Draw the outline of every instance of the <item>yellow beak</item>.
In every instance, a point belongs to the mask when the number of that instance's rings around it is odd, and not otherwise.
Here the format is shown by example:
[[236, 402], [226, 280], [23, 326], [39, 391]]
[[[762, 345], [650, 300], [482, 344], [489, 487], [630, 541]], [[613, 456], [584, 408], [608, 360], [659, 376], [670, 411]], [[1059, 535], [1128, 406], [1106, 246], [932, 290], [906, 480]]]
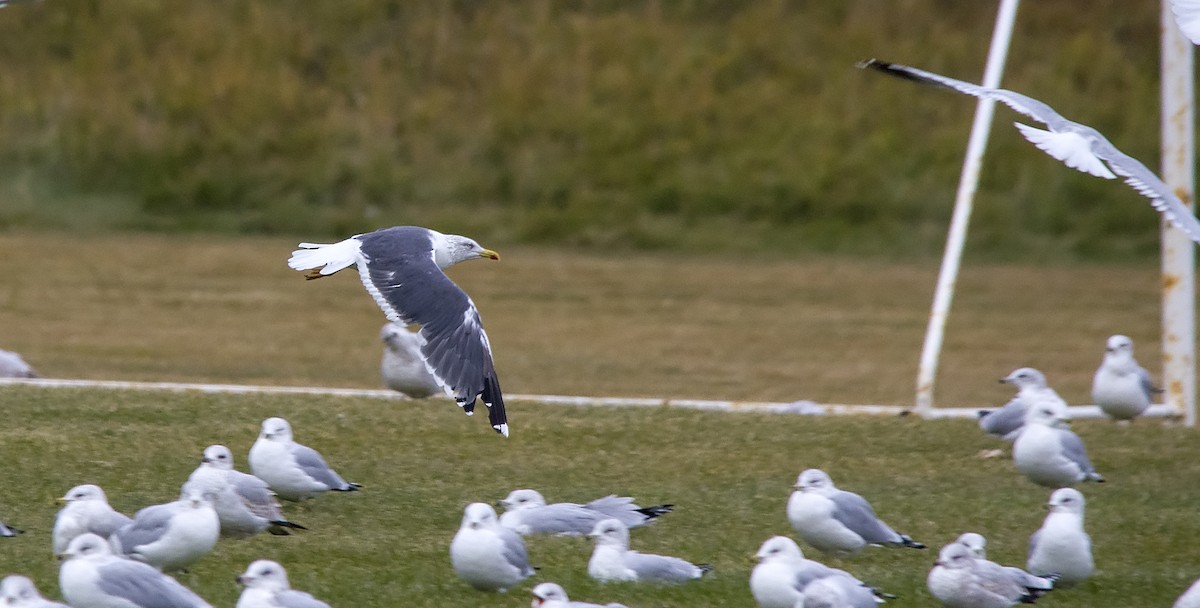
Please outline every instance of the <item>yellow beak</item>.
[[500, 260], [500, 255], [496, 252], [492, 250], [488, 249], [482, 249], [480, 252], [480, 257], [488, 258], [495, 260]]

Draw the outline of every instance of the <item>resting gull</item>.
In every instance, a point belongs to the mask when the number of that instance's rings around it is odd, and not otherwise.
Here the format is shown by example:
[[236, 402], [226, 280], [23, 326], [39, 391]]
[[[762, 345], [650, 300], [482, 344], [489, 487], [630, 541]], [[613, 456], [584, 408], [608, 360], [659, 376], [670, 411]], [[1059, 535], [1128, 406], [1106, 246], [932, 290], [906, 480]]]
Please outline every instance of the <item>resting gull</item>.
[[1070, 587], [1088, 578], [1094, 569], [1090, 538], [1084, 529], [1084, 513], [1085, 501], [1082, 493], [1072, 488], [1062, 488], [1052, 492], [1048, 505], [1049, 511], [1041, 528], [1031, 535], [1026, 566], [1029, 572], [1039, 576], [1058, 575], [1058, 587]]
[[1040, 595], [1032, 592], [1017, 581], [1002, 567], [992, 562], [978, 558], [970, 548], [958, 542], [952, 542], [941, 549], [938, 559], [927, 577], [927, 586], [932, 595], [946, 608], [1008, 608], [1021, 603], [1033, 604]]
[[516, 530], [520, 535], [541, 534], [550, 534], [572, 536], [589, 534], [600, 520], [611, 518], [619, 519], [629, 528], [639, 527], [651, 522], [657, 517], [672, 511], [673, 505], [666, 504], [642, 508], [632, 502], [632, 498], [610, 495], [582, 505], [575, 503], [556, 503], [547, 505], [544, 497], [540, 492], [530, 489], [521, 489], [513, 491], [498, 503], [507, 509], [499, 518], [501, 525]]
[[1022, 135], [1040, 149], [1070, 167], [1094, 176], [1110, 179], [1122, 176], [1128, 185], [1150, 200], [1152, 206], [1170, 222], [1194, 241], [1200, 242], [1200, 223], [1169, 186], [1139, 161], [1123, 153], [1094, 128], [1066, 119], [1046, 104], [1027, 96], [1004, 89], [984, 87], [907, 66], [870, 59], [859, 64], [863, 68], [870, 68], [902, 78], [946, 88], [977, 97], [1001, 102], [1018, 112], [1046, 125], [1048, 130], [1037, 129], [1020, 123], [1015, 123]]
[[499, 524], [494, 509], [485, 503], [472, 503], [465, 508], [460, 528], [451, 542], [450, 555], [453, 568], [458, 576], [475, 589], [486, 591], [504, 591], [535, 573], [534, 568], [530, 566], [524, 542], [517, 533]]
[[1095, 470], [1088, 457], [1082, 439], [1067, 427], [1066, 407], [1055, 401], [1042, 401], [1030, 404], [1024, 427], [1014, 443], [1012, 451], [1013, 459], [1016, 469], [1032, 482], [1047, 487], [1063, 487], [1086, 481], [1104, 482], [1104, 478]]
[[287, 263], [295, 270], [307, 270], [306, 279], [317, 279], [355, 265], [365, 288], [392, 322], [421, 325], [420, 336], [424, 341], [421, 350], [430, 373], [470, 416], [479, 397], [488, 408], [490, 423], [496, 431], [508, 437], [506, 412], [489, 342], [478, 312], [472, 300], [445, 275], [443, 270], [460, 262], [480, 258], [499, 259], [499, 255], [467, 237], [446, 234], [420, 227], [400, 226], [358, 235], [334, 244], [301, 243]]
[[387, 387], [411, 398], [418, 399], [442, 393], [442, 389], [426, 366], [421, 350], [423, 340], [418, 333], [411, 331], [401, 323], [388, 322], [381, 330], [380, 337], [384, 345], [380, 368], [382, 380]]
[[[1034, 597], [1039, 597], [1053, 590], [1057, 576], [1042, 577], [1036, 576], [1020, 568], [1009, 566], [1001, 566], [996, 564], [1006, 572], [1009, 577], [1019, 585], [1023, 587]], [[959, 536], [956, 542], [965, 546], [979, 559], [986, 561], [990, 564], [995, 564], [987, 560], [986, 551], [986, 539], [978, 533], [968, 532]]]
[[182, 489], [195, 488], [214, 496], [213, 504], [220, 521], [220, 534], [225, 537], [245, 538], [266, 530], [275, 535], [289, 535], [288, 529], [307, 529], [301, 525], [288, 521], [282, 512], [280, 505], [266, 483], [257, 477], [234, 470], [233, 457], [229, 449], [222, 445], [211, 445], [204, 450], [201, 464], [190, 476]]
[[832, 568], [805, 558], [800, 548], [791, 538], [776, 535], [764, 542], [755, 556], [760, 561], [752, 571], [749, 582], [751, 592], [760, 608], [792, 608], [809, 599], [810, 590], [815, 590], [814, 584], [818, 582], [833, 587], [827, 593], [842, 598], [842, 605], [859, 606], [872, 606], [883, 601], [884, 596], [843, 570]]
[[60, 588], [65, 599], [74, 608], [212, 608], [209, 604], [174, 579], [143, 563], [119, 557], [113, 554], [107, 542], [95, 534], [84, 534], [74, 539], [59, 556], [63, 561], [60, 570]]
[[131, 518], [114, 510], [107, 501], [106, 495], [100, 487], [92, 484], [84, 484], [72, 488], [59, 500], [67, 503], [57, 514], [52, 533], [53, 551], [57, 553], [64, 551], [72, 539], [85, 533], [93, 533], [107, 539], [120, 528], [132, 522]]
[[291, 589], [285, 569], [279, 563], [269, 560], [257, 560], [249, 565], [246, 571], [236, 578], [237, 583], [244, 587], [235, 608], [330, 608], [329, 604], [319, 600], [308, 593]]
[[166, 572], [183, 570], [213, 549], [220, 535], [220, 521], [211, 501], [212, 495], [203, 493], [197, 487], [185, 488], [179, 500], [143, 508], [136, 513], [133, 522], [124, 526], [113, 534], [110, 540], [114, 553], [145, 563]]
[[1140, 415], [1150, 404], [1152, 395], [1163, 390], [1155, 386], [1148, 372], [1138, 364], [1133, 355], [1133, 342], [1129, 337], [1122, 335], [1114, 335], [1107, 338], [1105, 354], [1102, 363], [1095, 373], [1092, 386], [1092, 396], [1096, 403], [1105, 414], [1117, 420], [1130, 420]]
[[611, 518], [599, 521], [589, 536], [596, 538], [596, 545], [588, 564], [588, 575], [600, 582], [614, 582], [618, 581], [637, 582], [677, 583], [700, 578], [712, 570], [712, 566], [705, 564], [696, 565], [677, 557], [641, 553], [629, 549], [629, 530], [619, 519]]
[[840, 557], [856, 554], [868, 545], [924, 549], [925, 545], [915, 541], [911, 537], [898, 533], [877, 517], [871, 505], [860, 495], [838, 489], [826, 473], [817, 469], [807, 469], [800, 474], [787, 504], [787, 515], [790, 523], [804, 541], [821, 551]]
[[0, 377], [13, 378], [39, 378], [40, 376], [18, 353], [0, 349]]
[[292, 501], [299, 501], [316, 496], [326, 491], [350, 492], [360, 489], [360, 484], [347, 482], [331, 468], [317, 451], [294, 441], [290, 424], [283, 418], [273, 417], [263, 421], [260, 435], [249, 452], [248, 461], [254, 475], [265, 482], [281, 498]]
[[626, 608], [623, 604], [611, 603], [603, 605], [577, 601], [571, 601], [562, 587], [556, 583], [547, 582], [537, 585], [532, 591], [534, 598], [531, 603], [531, 608]]
[[1038, 401], [1055, 400], [1060, 401], [1065, 408], [1067, 404], [1047, 383], [1045, 376], [1039, 370], [1023, 366], [998, 381], [1016, 386], [1019, 392], [1004, 406], [997, 410], [982, 410], [978, 413], [980, 427], [987, 433], [1011, 442], [1015, 440], [1023, 427], [1029, 403]]
[[70, 608], [64, 604], [47, 600], [40, 595], [31, 579], [24, 576], [14, 574], [5, 577], [0, 583], [0, 604], [6, 608]]

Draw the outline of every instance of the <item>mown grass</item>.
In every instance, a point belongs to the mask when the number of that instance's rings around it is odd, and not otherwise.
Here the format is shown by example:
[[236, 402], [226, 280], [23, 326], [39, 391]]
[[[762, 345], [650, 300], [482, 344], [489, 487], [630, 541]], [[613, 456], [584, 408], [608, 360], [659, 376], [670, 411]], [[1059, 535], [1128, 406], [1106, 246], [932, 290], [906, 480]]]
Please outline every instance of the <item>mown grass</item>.
[[[357, 0], [315, 5], [290, 1], [174, 3], [64, 0], [11, 7], [0, 15], [0, 100], [0, 226], [276, 233], [343, 234], [386, 216], [421, 225], [460, 223], [464, 231], [495, 241], [696, 251], [816, 251], [921, 256], [938, 250], [950, 207], [973, 105], [972, 100], [855, 70], [855, 62], [874, 55], [975, 81], [981, 72], [995, 10], [993, 3], [934, 0], [789, 2], [468, 2]], [[1097, 127], [1128, 153], [1156, 166], [1158, 4], [1101, 0], [1080, 11], [1077, 0], [1046, 0], [1022, 7], [1005, 84], [1049, 102], [1063, 114]], [[984, 173], [972, 249], [995, 258], [1147, 258], [1156, 253], [1156, 215], [1128, 188], [1067, 170], [1022, 141], [1002, 110]]]
[[[222, 442], [232, 449], [241, 469], [262, 418], [279, 414], [292, 420], [299, 440], [320, 449], [347, 478], [365, 484], [362, 493], [324, 496], [303, 506], [287, 505], [288, 517], [311, 528], [294, 536], [225, 541], [180, 579], [217, 606], [232, 606], [238, 592], [232, 579], [253, 559], [274, 558], [287, 566], [293, 584], [337, 606], [526, 606], [535, 581], [556, 580], [578, 599], [618, 601], [634, 606], [753, 606], [746, 584], [754, 550], [768, 536], [790, 533], [783, 510], [791, 484], [801, 468], [822, 466], [842, 486], [868, 496], [885, 519], [935, 549], [967, 529], [987, 535], [990, 555], [1005, 563], [1022, 563], [1028, 535], [1040, 525], [1048, 492], [1020, 478], [1007, 459], [979, 460], [975, 452], [998, 444], [982, 436], [971, 421], [926, 421], [891, 417], [823, 418], [650, 409], [575, 408], [512, 403], [513, 436], [505, 441], [446, 403], [315, 397], [206, 395], [3, 387], [0, 392], [6, 414], [0, 441], [5, 480], [0, 516], [29, 530], [24, 536], [0, 543], [0, 570], [28, 573], [50, 596], [56, 596], [57, 567], [49, 550], [55, 498], [76, 483], [96, 482], [106, 489], [115, 507], [126, 512], [173, 497], [207, 444]], [[1126, 429], [1099, 420], [1075, 424], [1109, 483], [1084, 487], [1098, 570], [1090, 581], [1044, 600], [1054, 606], [1167, 606], [1200, 572], [1200, 523], [1193, 515], [1200, 491], [1194, 460], [1196, 431], [1143, 420]], [[532, 561], [542, 568], [535, 579], [500, 597], [473, 591], [453, 576], [447, 551], [465, 503], [497, 500], [516, 487], [537, 487], [552, 499], [582, 501], [611, 492], [632, 495], [644, 503], [674, 502], [677, 511], [632, 536], [634, 547], [715, 564], [713, 577], [675, 588], [594, 584], [585, 573], [591, 545], [585, 540], [537, 538], [528, 543]], [[932, 605], [923, 583], [934, 552], [875, 549], [851, 561], [824, 560], [847, 569], [897, 595], [896, 606]]]

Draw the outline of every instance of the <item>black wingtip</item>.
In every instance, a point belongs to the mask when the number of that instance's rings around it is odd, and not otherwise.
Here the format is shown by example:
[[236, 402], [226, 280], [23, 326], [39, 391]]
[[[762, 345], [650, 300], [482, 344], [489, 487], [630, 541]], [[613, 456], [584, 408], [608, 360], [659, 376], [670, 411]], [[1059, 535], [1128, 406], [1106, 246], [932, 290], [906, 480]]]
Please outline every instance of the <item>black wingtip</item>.
[[[276, 520], [269, 522], [274, 526], [281, 528], [295, 529], [300, 530], [309, 530], [305, 526], [292, 522], [285, 520]], [[283, 532], [286, 534], [286, 531]]]
[[714, 566], [711, 564], [696, 564], [697, 568], [699, 568], [702, 574], [700, 575], [702, 576], [706, 575], [714, 570]]
[[654, 506], [636, 509], [635, 511], [644, 515], [649, 519], [652, 519], [672, 512], [674, 505], [672, 504], [663, 504]]
[[488, 409], [489, 421], [495, 431], [506, 438], [509, 433], [505, 406], [501, 389], [497, 378], [493, 374], [484, 378], [484, 388], [480, 395], [485, 405]]
[[902, 546], [915, 549], [926, 549], [926, 545], [923, 544], [914, 540], [910, 537], [902, 535], [901, 537], [902, 541]]
[[25, 534], [25, 531], [11, 526], [5, 526], [10, 533], [12, 534], [8, 534], [2, 535], [8, 537], [14, 537], [21, 534]]
[[352, 492], [359, 491], [362, 485], [357, 483], [348, 483], [346, 487], [340, 488], [333, 488], [334, 491], [347, 492]]
[[990, 410], [978, 410], [976, 413], [978, 419], [981, 420], [985, 418], [993, 412]]

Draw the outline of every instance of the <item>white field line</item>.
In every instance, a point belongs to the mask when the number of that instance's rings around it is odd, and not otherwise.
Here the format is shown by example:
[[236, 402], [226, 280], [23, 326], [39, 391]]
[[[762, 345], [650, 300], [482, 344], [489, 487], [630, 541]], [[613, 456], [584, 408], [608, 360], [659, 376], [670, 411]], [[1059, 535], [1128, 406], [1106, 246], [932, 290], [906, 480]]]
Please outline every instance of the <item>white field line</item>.
[[[901, 415], [912, 412], [911, 408], [900, 406], [831, 404], [734, 401], [658, 398], [593, 397], [578, 396], [509, 394], [508, 400], [572, 406], [663, 407], [719, 411], [841, 415]], [[7, 385], [21, 385], [48, 388], [93, 388], [121, 390], [249, 394], [287, 394], [407, 400], [406, 396], [391, 390], [312, 387], [267, 386], [166, 382], [108, 381], [104, 380], [0, 378], [0, 387]], [[934, 408], [929, 414], [929, 419], [950, 418], [975, 418], [979, 409], [994, 409], [994, 407], [964, 407], [960, 408]], [[1070, 407], [1071, 418], [1078, 419], [1104, 417], [1099, 408], [1093, 405]], [[1153, 405], [1142, 415], [1154, 417], [1171, 417], [1179, 414], [1167, 405]]]

